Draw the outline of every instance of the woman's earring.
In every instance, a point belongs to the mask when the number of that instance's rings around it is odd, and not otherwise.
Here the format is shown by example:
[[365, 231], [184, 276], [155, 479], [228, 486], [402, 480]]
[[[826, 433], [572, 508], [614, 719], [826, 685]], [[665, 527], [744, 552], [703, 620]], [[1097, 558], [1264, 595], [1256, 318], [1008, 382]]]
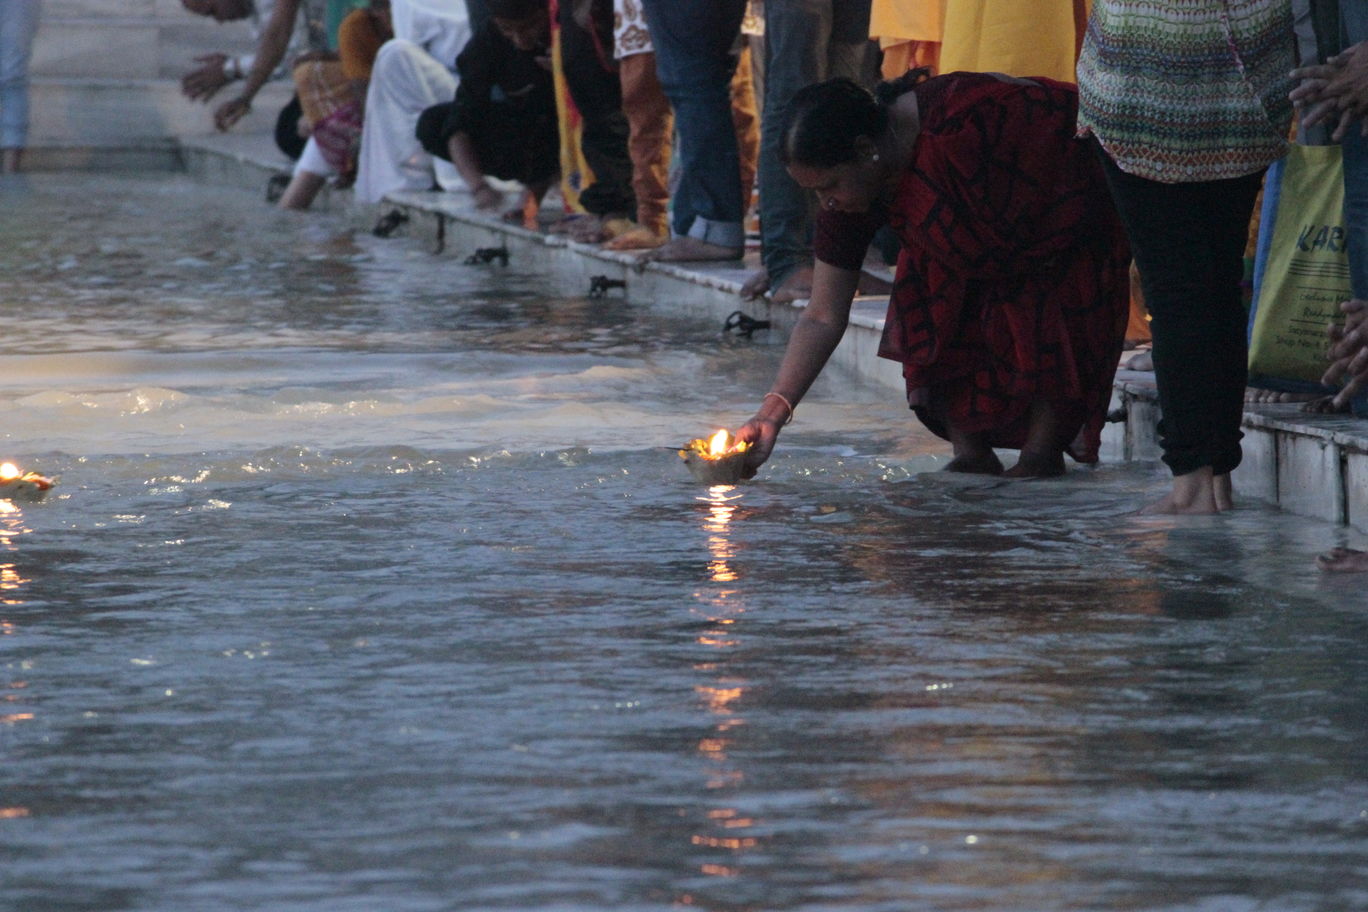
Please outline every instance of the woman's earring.
[[872, 155], [872, 161], [879, 161], [880, 157], [877, 153], [876, 153]]

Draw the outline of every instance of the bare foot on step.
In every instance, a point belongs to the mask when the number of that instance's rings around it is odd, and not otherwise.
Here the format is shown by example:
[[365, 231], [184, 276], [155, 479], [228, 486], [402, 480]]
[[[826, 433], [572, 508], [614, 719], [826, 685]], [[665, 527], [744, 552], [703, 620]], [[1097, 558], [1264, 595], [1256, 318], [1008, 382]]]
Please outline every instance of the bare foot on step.
[[1218, 476], [1214, 476], [1209, 465], [1194, 472], [1174, 477], [1172, 490], [1158, 501], [1142, 508], [1139, 513], [1146, 515], [1209, 515], [1233, 508], [1233, 500], [1228, 473]]
[[770, 287], [769, 275], [767, 269], [761, 268], [750, 275], [742, 285], [739, 293], [742, 298], [748, 300], [753, 300], [763, 295]]
[[655, 250], [647, 254], [644, 259], [649, 261], [670, 262], [691, 262], [736, 260], [742, 257], [744, 249], [728, 247], [700, 240], [692, 237], [683, 236], [674, 238]]
[[793, 270], [778, 287], [772, 289], [770, 293], [770, 299], [776, 303], [789, 303], [800, 300], [806, 300], [811, 297], [814, 273], [813, 266], [802, 266]]
[[638, 225], [616, 236], [604, 244], [604, 249], [615, 251], [628, 251], [656, 249], [665, 243], [665, 238], [655, 233], [643, 226]]
[[1368, 552], [1342, 547], [1338, 547], [1320, 555], [1316, 559], [1317, 566], [1323, 571], [1332, 572], [1368, 572]]
[[1047, 478], [1060, 477], [1066, 473], [1064, 454], [1060, 451], [1039, 452], [1023, 449], [1020, 453], [1018, 463], [1004, 473], [1005, 477], [1014, 478]]
[[1002, 475], [1004, 471], [1002, 463], [991, 450], [986, 453], [968, 453], [956, 455], [949, 463], [944, 466], [943, 471], [954, 473], [977, 474], [996, 476]]

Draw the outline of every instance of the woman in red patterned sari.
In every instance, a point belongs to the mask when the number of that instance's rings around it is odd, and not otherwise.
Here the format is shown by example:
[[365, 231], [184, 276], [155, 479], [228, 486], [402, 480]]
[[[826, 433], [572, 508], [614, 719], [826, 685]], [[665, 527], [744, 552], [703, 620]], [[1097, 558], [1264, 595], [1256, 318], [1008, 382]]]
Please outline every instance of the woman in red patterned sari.
[[928, 79], [918, 72], [880, 87], [879, 101], [849, 80], [833, 80], [803, 89], [793, 104], [782, 153], [791, 176], [817, 195], [816, 272], [811, 300], [795, 328], [775, 383], [739, 436], [753, 442], [748, 473], [767, 460], [779, 432], [842, 338], [867, 246], [881, 225], [890, 225], [903, 244], [879, 355], [902, 363], [909, 404], [926, 426], [953, 444], [951, 471], [999, 474], [1004, 470], [992, 448], [1019, 449], [1019, 461], [1004, 474], [1017, 477], [1049, 477], [1065, 472], [1064, 452], [1080, 462], [1095, 463], [1128, 314], [1128, 246], [1094, 151], [1074, 136], [1078, 94], [1072, 85], [1045, 79], [1017, 79], [996, 74], [956, 73]]

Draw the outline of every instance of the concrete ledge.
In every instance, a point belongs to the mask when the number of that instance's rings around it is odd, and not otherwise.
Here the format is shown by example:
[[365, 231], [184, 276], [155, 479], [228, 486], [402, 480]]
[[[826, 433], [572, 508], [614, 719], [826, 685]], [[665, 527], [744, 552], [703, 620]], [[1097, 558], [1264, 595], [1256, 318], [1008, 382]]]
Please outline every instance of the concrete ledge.
[[[209, 139], [214, 130], [212, 119], [214, 105], [194, 104], [183, 97], [178, 80], [63, 77], [34, 77], [30, 85], [32, 118], [29, 145], [62, 147], [83, 146], [124, 148], [165, 143], [168, 137], [180, 138], [202, 134]], [[293, 87], [283, 82], [272, 82], [263, 87], [240, 126], [243, 131], [261, 134], [273, 129], [279, 112], [292, 97]]]
[[[735, 310], [771, 323], [773, 330], [756, 336], [762, 341], [781, 342], [805, 306], [741, 300], [738, 293], [746, 275], [757, 265], [754, 251], [741, 264], [643, 264], [636, 255], [611, 252], [509, 224], [471, 210], [465, 195], [446, 193], [399, 193], [387, 199], [384, 206], [402, 209], [410, 218], [403, 231], [437, 253], [465, 258], [481, 248], [503, 248], [518, 267], [553, 274], [568, 290], [589, 289], [593, 276], [624, 282], [625, 289], [608, 292], [668, 313], [722, 321]], [[1368, 420], [1307, 414], [1294, 404], [1250, 406], [1244, 415], [1245, 457], [1234, 478], [1242, 496], [1264, 500], [1298, 514], [1368, 530]], [[191, 174], [213, 182], [260, 189], [270, 174], [288, 171], [288, 164], [265, 137], [222, 136], [184, 139], [182, 153]], [[1156, 461], [1160, 454], [1157, 431], [1159, 407], [1152, 373], [1121, 371], [1117, 375], [1112, 413], [1122, 418], [1104, 431], [1104, 458], [1125, 461]], [[899, 364], [876, 357], [888, 300], [882, 297], [857, 298], [848, 331], [832, 360], [856, 378], [901, 394], [904, 388]], [[383, 209], [360, 206], [344, 191], [334, 193], [327, 204], [371, 222]]]
[[26, 148], [24, 155], [24, 168], [33, 171], [115, 171], [144, 173], [150, 171], [183, 170], [184, 166], [181, 149], [175, 140], [167, 140], [126, 146], [69, 146], [54, 144]]

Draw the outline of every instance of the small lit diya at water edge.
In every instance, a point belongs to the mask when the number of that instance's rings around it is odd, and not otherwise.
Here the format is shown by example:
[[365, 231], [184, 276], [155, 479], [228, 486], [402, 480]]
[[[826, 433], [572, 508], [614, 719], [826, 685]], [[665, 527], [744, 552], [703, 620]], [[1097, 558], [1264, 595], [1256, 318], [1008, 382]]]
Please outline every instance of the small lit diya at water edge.
[[13, 464], [7, 462], [0, 465], [0, 500], [40, 501], [52, 487], [54, 483], [52, 479], [30, 471], [26, 473]]
[[721, 429], [706, 440], [701, 438], [691, 441], [677, 452], [697, 480], [708, 485], [721, 485], [734, 484], [741, 480], [746, 454], [751, 445], [749, 441], [736, 441], [727, 430]]

